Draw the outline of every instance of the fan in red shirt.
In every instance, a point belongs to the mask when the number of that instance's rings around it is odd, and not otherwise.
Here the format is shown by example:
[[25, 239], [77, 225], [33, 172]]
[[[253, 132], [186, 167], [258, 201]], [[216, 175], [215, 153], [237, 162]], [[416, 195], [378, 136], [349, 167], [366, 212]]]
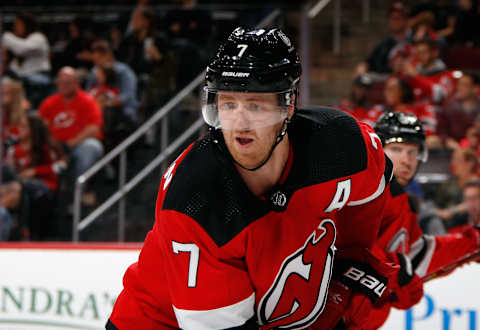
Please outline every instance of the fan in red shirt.
[[62, 158], [61, 148], [52, 142], [48, 129], [41, 118], [37, 115], [30, 114], [21, 119], [19, 128], [18, 143], [8, 149], [5, 161], [7, 165], [11, 166], [19, 175], [23, 179], [35, 178], [41, 181], [55, 193], [58, 185], [58, 174], [65, 166], [65, 162]]
[[437, 42], [429, 38], [425, 38], [416, 42], [414, 48], [414, 57], [411, 62], [407, 61], [403, 64], [401, 73], [405, 76], [407, 83], [412, 86], [414, 92], [414, 96], [417, 101], [427, 101], [439, 104], [451, 97], [455, 91], [457, 80], [461, 76], [461, 72], [457, 71], [448, 70], [444, 62], [438, 56], [439, 52]]
[[31, 114], [21, 119], [19, 127], [18, 143], [7, 150], [5, 164], [16, 172], [20, 180], [7, 183], [2, 189], [2, 205], [10, 210], [20, 209], [29, 211], [20, 214], [20, 231], [23, 239], [39, 239], [47, 221], [50, 221], [53, 197], [58, 185], [58, 173], [66, 166], [61, 156], [61, 148], [52, 142], [48, 129], [42, 119], [37, 114]]
[[[236, 327], [269, 329], [278, 328], [297, 328], [330, 329], [339, 323], [350, 329], [360, 329], [373, 303], [381, 297], [389, 279], [399, 269], [374, 257], [369, 248], [374, 245], [384, 205], [384, 193], [391, 176], [391, 163], [384, 155], [380, 140], [369, 126], [340, 111], [328, 108], [295, 109], [301, 64], [289, 38], [279, 29], [263, 30], [236, 28], [207, 68], [202, 114], [210, 129], [209, 133], [186, 149], [165, 172], [160, 183], [154, 228], [148, 234], [138, 262], [129, 267], [124, 276], [124, 289], [116, 302], [106, 329], [223, 329]], [[375, 280], [364, 285], [363, 277]]]
[[353, 81], [351, 93], [349, 98], [341, 100], [340, 105], [340, 109], [349, 113], [355, 118], [359, 121], [366, 123], [373, 127], [375, 122], [370, 121], [368, 114], [371, 106], [368, 102], [368, 94], [372, 84], [372, 82], [368, 75], [361, 75], [356, 77]]
[[59, 72], [57, 78], [57, 85], [58, 93], [51, 96], [42, 102], [39, 108], [39, 114], [48, 124], [52, 136], [58, 141], [67, 145], [71, 150], [70, 156], [75, 164], [75, 173], [77, 178], [83, 173], [101, 157], [103, 153], [103, 146], [101, 142], [102, 136], [103, 116], [102, 111], [93, 98], [81, 89], [79, 83], [75, 69], [68, 67], [64, 67]]
[[412, 88], [408, 85], [406, 81], [395, 76], [391, 76], [386, 82], [384, 92], [386, 105], [377, 105], [370, 110], [368, 116], [368, 120], [375, 123], [383, 113], [390, 112], [404, 112], [413, 114], [421, 121], [427, 136], [435, 134], [437, 123], [434, 106], [428, 102], [414, 103]]
[[390, 158], [394, 165], [394, 179], [389, 187], [387, 203], [378, 238], [377, 245], [392, 262], [400, 264], [402, 268], [401, 274], [398, 281], [389, 283], [390, 297], [387, 296], [377, 304], [375, 309], [369, 314], [369, 322], [365, 325], [365, 329], [377, 329], [386, 321], [391, 307], [402, 309], [408, 309], [418, 302], [423, 294], [423, 278], [480, 249], [480, 231], [471, 227], [457, 235], [432, 236], [423, 235], [418, 223], [417, 207], [418, 203], [414, 197], [407, 195], [403, 188], [407, 186], [413, 178], [416, 172], [420, 161], [426, 162], [427, 152], [425, 141], [425, 134], [420, 122], [414, 115], [399, 112], [384, 114], [376, 123], [375, 130], [384, 145], [385, 152]]

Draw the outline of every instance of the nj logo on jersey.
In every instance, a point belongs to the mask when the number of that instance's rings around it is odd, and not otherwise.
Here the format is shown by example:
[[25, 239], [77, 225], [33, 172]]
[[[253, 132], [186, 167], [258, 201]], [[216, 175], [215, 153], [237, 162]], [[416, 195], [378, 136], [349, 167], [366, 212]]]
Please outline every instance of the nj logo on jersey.
[[258, 316], [260, 324], [275, 328], [301, 328], [312, 324], [322, 312], [325, 307], [335, 251], [336, 229], [333, 221], [325, 218], [318, 227], [319, 231], [314, 231], [307, 239], [304, 246], [286, 258], [283, 262], [273, 284], [262, 298], [258, 307]]

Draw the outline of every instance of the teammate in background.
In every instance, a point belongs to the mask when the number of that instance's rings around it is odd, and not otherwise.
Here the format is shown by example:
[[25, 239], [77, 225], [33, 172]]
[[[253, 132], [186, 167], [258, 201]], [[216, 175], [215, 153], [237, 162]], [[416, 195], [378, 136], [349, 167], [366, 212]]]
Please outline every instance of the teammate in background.
[[[384, 191], [391, 177], [391, 163], [385, 156], [379, 139], [370, 127], [358, 123], [345, 112], [324, 108], [309, 111], [296, 109], [297, 90], [302, 67], [289, 38], [279, 29], [263, 30], [236, 28], [207, 68], [202, 114], [211, 131], [206, 136], [189, 146], [169, 167], [161, 180], [156, 210], [156, 222], [147, 237], [138, 262], [129, 267], [124, 277], [124, 289], [119, 296], [106, 329], [163, 329], [169, 327], [188, 329], [222, 329], [235, 327], [268, 329], [280, 327], [331, 329], [341, 322], [350, 329], [358, 329], [365, 320], [372, 305], [384, 292], [387, 279], [398, 274], [398, 269], [377, 259], [369, 250], [375, 242], [385, 200]], [[364, 277], [375, 280], [374, 285], [361, 284]]]
[[385, 152], [394, 163], [394, 177], [388, 191], [390, 197], [387, 202], [383, 220], [380, 229], [377, 244], [385, 253], [387, 258], [401, 266], [399, 281], [388, 283], [391, 291], [390, 299], [387, 294], [376, 306], [369, 316], [369, 322], [365, 329], [377, 329], [384, 323], [388, 316], [391, 307], [402, 309], [408, 309], [417, 303], [423, 295], [423, 283], [421, 278], [437, 271], [451, 264], [474, 251], [480, 249], [480, 232], [472, 227], [467, 228], [459, 235], [432, 236], [423, 235], [418, 223], [417, 202], [403, 190], [415, 176], [420, 162], [425, 162], [428, 156], [424, 132], [421, 124], [414, 115], [399, 112], [382, 115], [376, 123], [375, 130], [383, 143]]

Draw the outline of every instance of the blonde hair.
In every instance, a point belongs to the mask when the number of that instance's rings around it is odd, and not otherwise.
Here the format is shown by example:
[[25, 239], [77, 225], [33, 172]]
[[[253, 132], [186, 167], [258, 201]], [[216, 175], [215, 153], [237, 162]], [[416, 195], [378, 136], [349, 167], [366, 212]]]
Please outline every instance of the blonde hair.
[[10, 86], [12, 91], [12, 102], [11, 107], [8, 112], [9, 117], [8, 118], [8, 125], [17, 125], [25, 114], [25, 110], [23, 106], [23, 102], [25, 98], [23, 86], [21, 82], [8, 78], [4, 78], [2, 81], [2, 88], [5, 88], [5, 86]]

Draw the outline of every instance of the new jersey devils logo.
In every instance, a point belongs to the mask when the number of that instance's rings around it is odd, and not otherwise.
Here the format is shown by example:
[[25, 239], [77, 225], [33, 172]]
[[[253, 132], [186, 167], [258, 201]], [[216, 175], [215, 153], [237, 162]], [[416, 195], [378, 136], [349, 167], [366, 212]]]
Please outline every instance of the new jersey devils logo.
[[258, 307], [258, 316], [261, 324], [274, 328], [300, 328], [308, 326], [316, 320], [323, 310], [326, 302], [335, 251], [336, 229], [333, 221], [325, 218], [318, 227], [320, 233], [315, 230], [308, 238], [303, 246], [284, 260], [273, 284], [262, 298]]

